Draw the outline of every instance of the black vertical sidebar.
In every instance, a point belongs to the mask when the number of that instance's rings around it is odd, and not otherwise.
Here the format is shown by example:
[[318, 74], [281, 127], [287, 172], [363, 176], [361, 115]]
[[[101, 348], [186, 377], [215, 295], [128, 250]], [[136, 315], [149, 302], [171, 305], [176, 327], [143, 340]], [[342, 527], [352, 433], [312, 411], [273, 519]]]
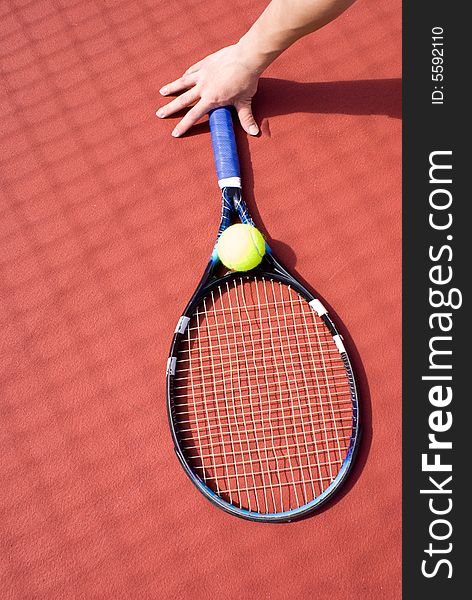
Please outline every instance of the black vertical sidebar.
[[[472, 376], [468, 284], [470, 272], [472, 231], [470, 217], [472, 206], [471, 184], [472, 168], [468, 139], [471, 131], [471, 104], [468, 100], [472, 31], [463, 5], [431, 0], [427, 2], [404, 2], [403, 9], [403, 365], [403, 599], [453, 600], [469, 594], [469, 541], [472, 503], [470, 493], [471, 470], [468, 458], [472, 442], [470, 411], [472, 385], [466, 383], [466, 376]], [[422, 457], [425, 453], [427, 466], [438, 460], [439, 470], [422, 466]], [[432, 440], [443, 445], [431, 448]], [[453, 394], [449, 403], [447, 393]]]

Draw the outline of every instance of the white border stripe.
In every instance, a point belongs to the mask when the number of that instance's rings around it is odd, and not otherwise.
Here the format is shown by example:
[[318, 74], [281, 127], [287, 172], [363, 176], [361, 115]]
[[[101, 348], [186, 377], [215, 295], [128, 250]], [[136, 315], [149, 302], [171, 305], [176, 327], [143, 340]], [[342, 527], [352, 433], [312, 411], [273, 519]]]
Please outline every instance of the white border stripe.
[[166, 372], [171, 375], [175, 375], [176, 363], [176, 357], [169, 357], [167, 363], [167, 367]]
[[225, 178], [218, 180], [219, 187], [222, 189], [226, 187], [237, 187], [241, 188], [241, 178], [239, 177], [232, 177], [228, 178]]
[[185, 331], [190, 320], [190, 318], [185, 316], [181, 316], [176, 327], [175, 332], [176, 333], [178, 333], [183, 334]]
[[328, 313], [327, 309], [324, 306], [318, 299], [315, 299], [311, 301], [310, 300], [309, 304], [315, 311], [318, 315], [319, 316], [321, 316]]
[[346, 352], [343, 342], [340, 335], [339, 334], [332, 337], [340, 353], [341, 354]]

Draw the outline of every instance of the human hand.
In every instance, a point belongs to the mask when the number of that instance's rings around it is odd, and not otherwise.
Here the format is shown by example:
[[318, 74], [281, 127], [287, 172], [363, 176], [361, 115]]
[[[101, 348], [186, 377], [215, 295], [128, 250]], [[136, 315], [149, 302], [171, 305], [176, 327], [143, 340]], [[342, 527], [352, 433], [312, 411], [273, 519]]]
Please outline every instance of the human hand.
[[161, 118], [165, 118], [187, 107], [191, 108], [173, 130], [172, 135], [177, 138], [183, 134], [202, 117], [212, 109], [223, 106], [234, 105], [236, 109], [242, 127], [249, 135], [257, 135], [259, 130], [252, 113], [251, 102], [256, 91], [261, 71], [250, 65], [250, 61], [245, 59], [243, 49], [238, 43], [224, 48], [208, 56], [192, 66], [178, 79], [164, 86], [160, 91], [163, 96], [183, 92], [182, 94], [157, 111], [156, 115]]

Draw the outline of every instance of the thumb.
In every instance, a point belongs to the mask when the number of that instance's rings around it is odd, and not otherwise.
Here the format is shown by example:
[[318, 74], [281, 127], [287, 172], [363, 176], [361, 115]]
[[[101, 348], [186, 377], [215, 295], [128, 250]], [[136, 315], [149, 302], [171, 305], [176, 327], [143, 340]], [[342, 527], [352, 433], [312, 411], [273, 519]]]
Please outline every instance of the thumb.
[[259, 129], [257, 125], [253, 115], [250, 101], [245, 103], [239, 103], [235, 104], [235, 108], [236, 108], [241, 125], [246, 132], [250, 135], [256, 136], [259, 132]]

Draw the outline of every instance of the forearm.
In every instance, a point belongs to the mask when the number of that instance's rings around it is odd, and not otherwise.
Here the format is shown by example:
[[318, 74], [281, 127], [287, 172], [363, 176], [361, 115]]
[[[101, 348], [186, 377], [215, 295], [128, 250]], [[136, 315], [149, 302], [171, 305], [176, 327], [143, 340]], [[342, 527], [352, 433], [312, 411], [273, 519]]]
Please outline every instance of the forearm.
[[356, 0], [272, 0], [265, 10], [246, 34], [240, 40], [239, 44], [244, 59], [249, 68], [262, 72], [271, 62], [296, 41], [302, 37], [319, 29], [334, 19], [347, 9]]

